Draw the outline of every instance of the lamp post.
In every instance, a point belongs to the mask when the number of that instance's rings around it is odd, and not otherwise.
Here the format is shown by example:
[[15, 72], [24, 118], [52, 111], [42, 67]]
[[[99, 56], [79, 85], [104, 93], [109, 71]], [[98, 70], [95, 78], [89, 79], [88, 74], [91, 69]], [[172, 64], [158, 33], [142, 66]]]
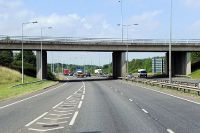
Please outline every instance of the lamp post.
[[[123, 25], [123, 4], [123, 0], [119, 0], [118, 2], [120, 2], [121, 12], [121, 25]], [[121, 40], [123, 44], [123, 26], [121, 28]]]
[[43, 80], [43, 70], [42, 66], [43, 68], [43, 62], [42, 57], [43, 53], [42, 55], [43, 47], [43, 30], [48, 29], [52, 29], [52, 27], [41, 27], [41, 73], [40, 77], [41, 75], [41, 80]]
[[170, 33], [169, 48], [169, 83], [172, 83], [172, 64], [171, 60], [172, 56], [171, 58], [172, 54], [172, 26], [173, 12], [173, 0], [171, 0], [171, 1], [170, 5], [171, 3], [170, 8]]
[[[136, 23], [134, 24], [122, 25], [122, 27], [126, 27], [127, 31], [127, 39], [126, 52], [126, 62], [127, 60], [126, 65], [126, 76], [128, 76], [128, 68], [129, 70], [128, 63], [129, 65], [128, 60], [128, 52], [129, 54], [128, 47], [128, 31], [129, 27], [134, 26], [140, 25]], [[119, 24], [118, 24], [119, 26], [121, 25]]]
[[39, 23], [36, 21], [32, 21], [34, 22], [26, 22], [22, 23], [22, 59], [21, 60], [22, 64], [20, 65], [22, 65], [21, 70], [22, 68], [22, 73], [21, 77], [22, 81], [22, 85], [24, 82], [24, 56], [23, 58], [24, 52], [23, 54], [24, 50], [24, 46], [23, 42], [24, 44], [23, 40], [23, 36], [24, 32], [23, 34], [24, 26], [24, 25], [31, 24]]

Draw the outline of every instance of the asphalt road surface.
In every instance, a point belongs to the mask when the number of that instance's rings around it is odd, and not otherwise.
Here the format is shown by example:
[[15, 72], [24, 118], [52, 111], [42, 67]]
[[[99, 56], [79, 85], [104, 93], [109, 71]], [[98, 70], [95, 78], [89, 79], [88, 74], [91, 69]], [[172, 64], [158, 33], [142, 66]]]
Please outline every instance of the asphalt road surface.
[[144, 88], [139, 87], [134, 84], [128, 84], [119, 80], [101, 80], [99, 81], [69, 82], [60, 84], [54, 87], [22, 97], [5, 101], [0, 103], [0, 133], [38, 133], [42, 132], [59, 133], [103, 133], [200, 133], [200, 106], [196, 103], [191, 102], [160, 93]]

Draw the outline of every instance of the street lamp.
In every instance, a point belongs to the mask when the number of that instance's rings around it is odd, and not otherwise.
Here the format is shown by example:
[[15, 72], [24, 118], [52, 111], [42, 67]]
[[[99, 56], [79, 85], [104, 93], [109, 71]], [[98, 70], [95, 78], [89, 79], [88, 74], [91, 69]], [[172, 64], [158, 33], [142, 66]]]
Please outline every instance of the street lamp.
[[24, 25], [31, 24], [39, 23], [36, 21], [32, 21], [34, 22], [26, 22], [22, 23], [22, 60], [21, 58], [22, 64], [22, 69], [21, 67], [22, 71], [22, 76], [21, 74], [22, 78], [21, 76], [22, 80], [22, 85], [24, 82], [24, 56], [23, 58], [24, 53], [23, 55], [24, 50], [23, 37], [23, 33]]
[[43, 30], [48, 29], [52, 29], [52, 27], [41, 27], [41, 73], [40, 77], [41, 75], [41, 80], [43, 80], [43, 71], [42, 66], [43, 68], [43, 64], [42, 61], [43, 63], [42, 56], [43, 54], [42, 53], [43, 49], [42, 51], [43, 47], [42, 48], [43, 39]]
[[[120, 2], [121, 12], [121, 24], [123, 25], [123, 0], [119, 0], [118, 2]], [[123, 26], [121, 28], [121, 40], [123, 44]]]
[[172, 69], [171, 58], [172, 54], [171, 56], [172, 50], [172, 26], [173, 12], [173, 0], [171, 0], [170, 11], [171, 12], [170, 15], [170, 34], [169, 49], [169, 83], [172, 83]]
[[[129, 27], [133, 26], [137, 26], [140, 25], [136, 23], [134, 24], [122, 25], [122, 27], [126, 27], [127, 31], [127, 39], [126, 52], [126, 61], [127, 59], [126, 68], [126, 75], [128, 78], [128, 68], [129, 70], [128, 63], [128, 52], [129, 54], [128, 47], [128, 31]], [[120, 26], [120, 24], [117, 25]]]

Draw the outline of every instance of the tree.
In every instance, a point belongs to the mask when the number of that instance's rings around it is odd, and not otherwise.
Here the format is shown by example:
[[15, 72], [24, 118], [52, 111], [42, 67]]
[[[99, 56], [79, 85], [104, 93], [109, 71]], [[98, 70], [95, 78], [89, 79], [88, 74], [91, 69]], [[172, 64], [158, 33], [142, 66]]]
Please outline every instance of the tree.
[[192, 51], [191, 56], [192, 63], [195, 63], [200, 61], [200, 52], [193, 52]]
[[[23, 55], [24, 53], [23, 58], [24, 56], [24, 62], [31, 64], [34, 66], [36, 66], [36, 58], [35, 54], [31, 51], [24, 51]], [[16, 53], [15, 60], [16, 61], [21, 61], [22, 57], [21, 59], [22, 55], [22, 53], [21, 52], [17, 54]]]
[[10, 67], [12, 62], [13, 62], [13, 52], [10, 50], [2, 50], [4, 51], [0, 51], [0, 65], [5, 66], [6, 66]]

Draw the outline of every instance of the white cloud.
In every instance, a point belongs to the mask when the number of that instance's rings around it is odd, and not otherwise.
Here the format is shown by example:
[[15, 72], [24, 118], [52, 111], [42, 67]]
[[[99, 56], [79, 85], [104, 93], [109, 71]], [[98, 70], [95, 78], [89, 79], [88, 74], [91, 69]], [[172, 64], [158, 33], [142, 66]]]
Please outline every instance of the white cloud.
[[[159, 29], [160, 25], [160, 21], [158, 19], [159, 15], [163, 12], [156, 10], [155, 11], [151, 11], [145, 12], [141, 14], [134, 16], [132, 16], [128, 21], [127, 19], [128, 24], [135, 24], [135, 23], [139, 24], [138, 26], [134, 28], [133, 26], [133, 29], [140, 29], [138, 30], [132, 30], [132, 33], [130, 29], [130, 37], [131, 35], [132, 34], [137, 37], [137, 36], [144, 37], [148, 37], [153, 35], [151, 34], [155, 32]], [[146, 36], [147, 34], [148, 36]], [[141, 32], [138, 32], [139, 31]]]
[[200, 7], [200, 0], [184, 0], [184, 2], [187, 7], [196, 8]]

